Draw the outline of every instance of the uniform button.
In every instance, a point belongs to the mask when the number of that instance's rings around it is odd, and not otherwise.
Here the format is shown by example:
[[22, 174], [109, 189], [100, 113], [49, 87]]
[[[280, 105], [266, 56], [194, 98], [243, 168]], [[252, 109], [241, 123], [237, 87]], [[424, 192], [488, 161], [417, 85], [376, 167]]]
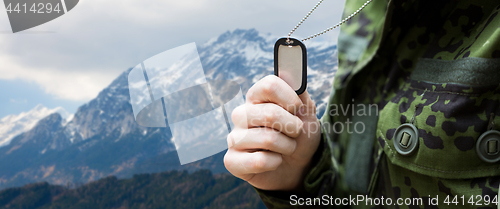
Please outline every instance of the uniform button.
[[476, 143], [476, 152], [479, 158], [486, 162], [491, 163], [495, 163], [500, 161], [500, 146], [500, 131], [492, 130], [491, 130], [482, 134], [479, 138]]
[[397, 152], [402, 155], [409, 155], [413, 153], [417, 149], [419, 141], [418, 138], [418, 134], [417, 129], [413, 124], [409, 123], [404, 123], [406, 124], [403, 124], [397, 128], [394, 134], [393, 141], [394, 146]]

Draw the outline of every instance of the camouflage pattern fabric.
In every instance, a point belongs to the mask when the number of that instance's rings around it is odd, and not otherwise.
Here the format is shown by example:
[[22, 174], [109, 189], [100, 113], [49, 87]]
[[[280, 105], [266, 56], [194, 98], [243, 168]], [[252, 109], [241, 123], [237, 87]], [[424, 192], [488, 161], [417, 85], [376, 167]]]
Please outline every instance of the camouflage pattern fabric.
[[[498, 208], [495, 204], [484, 205], [476, 195], [494, 197], [499, 194], [500, 172], [500, 163], [487, 163], [479, 158], [475, 148], [478, 137], [489, 129], [500, 130], [500, 1], [488, 0], [454, 0], [450, 1], [410, 0], [374, 0], [363, 11], [341, 27], [339, 42], [339, 70], [336, 74], [328, 108], [321, 120], [323, 127], [322, 144], [316, 154], [315, 165], [305, 179], [303, 193], [295, 193], [299, 197], [321, 197], [327, 195], [340, 198], [361, 195], [368, 197], [403, 198], [422, 198], [422, 204], [382, 205], [334, 205], [329, 207], [340, 208]], [[364, 137], [374, 141], [369, 149], [359, 147], [351, 142], [356, 136], [345, 131], [338, 134], [332, 124], [353, 119], [353, 108], [346, 114], [335, 114], [332, 108], [336, 106], [377, 104], [378, 113], [374, 131], [366, 131]], [[402, 124], [408, 123], [413, 119], [418, 132], [419, 146], [413, 155], [405, 156], [398, 153], [393, 144], [394, 131]], [[268, 208], [290, 208], [290, 193], [275, 191], [257, 190]], [[364, 0], [347, 0], [344, 15], [349, 15], [365, 2]], [[458, 197], [457, 204], [446, 204], [444, 200], [448, 197]], [[367, 162], [365, 166], [348, 166], [347, 162]], [[437, 197], [438, 205], [429, 204], [430, 199]], [[481, 205], [467, 203], [472, 195], [474, 202]], [[367, 175], [353, 175], [361, 172]], [[459, 198], [463, 195], [465, 203]]]

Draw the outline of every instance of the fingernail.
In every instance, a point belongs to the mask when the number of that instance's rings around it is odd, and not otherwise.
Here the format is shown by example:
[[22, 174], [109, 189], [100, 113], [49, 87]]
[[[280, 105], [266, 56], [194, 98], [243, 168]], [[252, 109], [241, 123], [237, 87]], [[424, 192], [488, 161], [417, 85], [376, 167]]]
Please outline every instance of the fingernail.
[[305, 106], [303, 106], [305, 105], [301, 106], [299, 110], [299, 114], [304, 115], [305, 113]]

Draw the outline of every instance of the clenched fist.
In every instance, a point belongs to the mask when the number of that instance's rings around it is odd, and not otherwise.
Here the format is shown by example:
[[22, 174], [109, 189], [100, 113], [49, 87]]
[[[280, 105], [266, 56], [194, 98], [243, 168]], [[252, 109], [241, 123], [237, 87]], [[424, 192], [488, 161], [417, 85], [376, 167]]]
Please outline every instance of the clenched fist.
[[232, 112], [232, 120], [235, 126], [227, 138], [229, 148], [224, 158], [226, 169], [235, 176], [248, 182], [255, 187], [265, 190], [299, 190], [303, 184], [303, 180], [309, 169], [312, 158], [319, 145], [321, 131], [316, 115], [316, 108], [307, 91], [299, 95], [284, 81], [278, 77], [271, 75], [260, 80], [248, 90], [245, 104], [238, 107]]

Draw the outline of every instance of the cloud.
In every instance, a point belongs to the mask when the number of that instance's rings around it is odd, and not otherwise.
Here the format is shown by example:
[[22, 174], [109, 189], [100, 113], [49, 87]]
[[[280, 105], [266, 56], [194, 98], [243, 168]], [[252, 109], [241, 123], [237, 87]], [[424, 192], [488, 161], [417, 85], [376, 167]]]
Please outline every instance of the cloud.
[[[37, 83], [47, 92], [59, 98], [76, 101], [85, 101], [94, 97], [117, 76], [123, 71], [152, 56], [166, 50], [192, 42], [202, 43], [229, 30], [255, 28], [261, 32], [273, 34], [277, 37], [286, 35], [305, 14], [314, 6], [316, 2], [283, 0], [271, 1], [260, 0], [248, 1], [214, 0], [167, 1], [163, 0], [146, 1], [136, 0], [83, 0], [67, 14], [40, 26], [15, 34], [9, 34], [10, 28], [5, 10], [0, 10], [0, 64], [0, 79], [21, 79]], [[337, 23], [340, 18], [343, 2], [337, 1], [325, 1], [311, 17], [294, 33], [300, 38], [320, 31]], [[324, 37], [333, 39], [335, 32]]]
[[12, 103], [19, 104], [25, 104], [27, 103], [27, 99], [15, 99], [11, 98], [9, 101]]
[[[21, 79], [34, 82], [40, 85], [44, 91], [53, 95], [57, 98], [76, 101], [84, 101], [95, 97], [99, 91], [103, 89], [110, 81], [117, 76], [113, 73], [106, 73], [90, 70], [89, 72], [83, 71], [77, 71], [61, 72], [61, 71], [49, 68], [35, 68], [24, 66], [22, 66], [12, 62], [4, 56], [0, 56], [0, 63], [2, 63], [2, 68], [0, 68], [0, 79], [6, 79], [10, 80], [17, 79]], [[21, 100], [11, 101], [12, 102], [18, 102]]]

